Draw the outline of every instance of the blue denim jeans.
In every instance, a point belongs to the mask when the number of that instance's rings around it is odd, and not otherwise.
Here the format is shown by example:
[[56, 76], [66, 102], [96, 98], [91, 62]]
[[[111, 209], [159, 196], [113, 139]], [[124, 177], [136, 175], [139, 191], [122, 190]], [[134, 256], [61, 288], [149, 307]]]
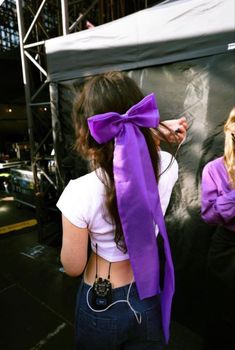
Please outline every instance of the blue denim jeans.
[[[90, 286], [82, 282], [77, 296], [75, 332], [76, 338], [76, 349], [81, 350], [162, 350], [164, 345], [161, 322], [161, 313], [159, 296], [157, 296], [142, 300], [139, 299], [135, 283], [131, 286], [129, 299], [131, 306], [136, 312], [140, 313], [142, 319], [140, 324], [138, 323], [134, 313], [126, 302], [118, 303], [112, 306], [107, 310], [101, 313], [97, 313], [89, 308], [86, 298], [88, 292], [89, 302], [91, 303], [91, 290], [89, 294]], [[113, 289], [112, 296], [112, 302], [127, 298], [129, 285], [122, 287]]]

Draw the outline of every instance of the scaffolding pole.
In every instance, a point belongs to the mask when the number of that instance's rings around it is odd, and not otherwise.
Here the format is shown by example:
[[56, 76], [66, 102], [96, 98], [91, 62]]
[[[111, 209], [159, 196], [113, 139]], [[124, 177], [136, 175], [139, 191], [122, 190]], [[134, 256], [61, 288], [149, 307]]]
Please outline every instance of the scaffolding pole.
[[[49, 205], [55, 212], [55, 206], [52, 208], [50, 204], [45, 203], [44, 195], [40, 181], [39, 171], [41, 172], [50, 185], [53, 186], [57, 197], [65, 183], [61, 163], [61, 153], [59, 147], [61, 143], [62, 135], [62, 130], [58, 136], [54, 130], [60, 130], [60, 123], [58, 109], [58, 86], [55, 84], [49, 84], [47, 77], [47, 72], [45, 60], [41, 58], [45, 48], [45, 40], [50, 39], [53, 32], [53, 36], [67, 35], [71, 32], [77, 30], [82, 30], [82, 22], [91, 12], [91, 22], [96, 18], [95, 25], [103, 24], [108, 21], [122, 17], [126, 14], [127, 2], [123, 0], [116, 1], [110, 0], [105, 1], [101, 0], [92, 0], [88, 2], [84, 0], [71, 1], [65, 0], [56, 0], [55, 2], [48, 0], [42, 0], [37, 2], [37, 9], [33, 8], [36, 4], [33, 0], [16, 0], [17, 17], [19, 33], [20, 49], [26, 107], [30, 148], [30, 165], [33, 173], [35, 193], [35, 202], [38, 224], [38, 233], [39, 241], [43, 241], [46, 219], [48, 213]], [[36, 125], [34, 125], [34, 120], [35, 108], [40, 108], [44, 109], [49, 108], [51, 125], [50, 129], [42, 139], [37, 147], [35, 143], [36, 135]], [[41, 166], [42, 159], [40, 155], [40, 149], [44, 147], [46, 149], [46, 143], [52, 134], [54, 150], [59, 154], [55, 154], [54, 159], [56, 166], [55, 179], [50, 177], [50, 173], [43, 170]], [[57, 16], [53, 22], [54, 26], [52, 32], [48, 31], [45, 24], [49, 17], [46, 12], [46, 17], [44, 10], [48, 11], [45, 5], [50, 5], [55, 6]], [[35, 74], [35, 68], [38, 73], [39, 81], [36, 80], [37, 89], [35, 89], [32, 72]], [[133, 0], [136, 9], [140, 10], [139, 0]], [[68, 5], [73, 8], [73, 18], [69, 16]], [[42, 103], [41, 92], [48, 94], [48, 101], [43, 97]], [[32, 15], [32, 21], [26, 28], [26, 23]], [[43, 121], [42, 117], [39, 112], [38, 115], [41, 123]], [[145, 0], [145, 8], [149, 2]], [[71, 20], [71, 26], [69, 26], [69, 19]], [[55, 30], [58, 24], [57, 33]], [[41, 33], [37, 30], [41, 29]]]
[[23, 14], [22, 1], [20, 0], [16, 0], [17, 17], [18, 25], [19, 36], [20, 46], [21, 62], [22, 68], [23, 80], [25, 95], [26, 109], [27, 117], [28, 129], [30, 148], [30, 155], [31, 165], [33, 164], [34, 156], [34, 135], [33, 120], [32, 113], [30, 105], [31, 100], [30, 83], [29, 68], [27, 60], [24, 51], [24, 40], [25, 34], [24, 21]]
[[68, 1], [66, 0], [61, 0], [61, 8], [62, 24], [62, 31], [63, 35], [65, 35], [69, 34], [69, 24], [68, 7]]

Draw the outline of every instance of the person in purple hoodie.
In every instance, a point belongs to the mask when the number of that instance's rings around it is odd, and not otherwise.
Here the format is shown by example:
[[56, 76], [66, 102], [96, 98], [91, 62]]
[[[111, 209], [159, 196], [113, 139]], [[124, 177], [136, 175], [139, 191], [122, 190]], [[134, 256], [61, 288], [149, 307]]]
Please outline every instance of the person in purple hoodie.
[[225, 139], [223, 156], [207, 163], [202, 172], [201, 197], [201, 215], [203, 220], [209, 224], [216, 225], [216, 230], [213, 235], [208, 257], [208, 303], [205, 338], [205, 349], [212, 350], [223, 349], [230, 350], [235, 349], [235, 339], [234, 335], [235, 325], [235, 106], [231, 111], [227, 120], [224, 126]]
[[[174, 185], [178, 177], [178, 166], [176, 160], [168, 153], [159, 150], [154, 130], [164, 129], [160, 122], [160, 117], [154, 94], [144, 96], [134, 80], [120, 72], [109, 72], [89, 78], [74, 103], [74, 118], [76, 134], [76, 148], [85, 159], [89, 160], [92, 168], [90, 173], [70, 181], [64, 190], [57, 204], [62, 213], [63, 229], [63, 237], [61, 253], [61, 259], [65, 272], [72, 277], [84, 274], [77, 297], [75, 330], [77, 350], [98, 350], [139, 349], [160, 350], [169, 339], [169, 330], [172, 298], [174, 293], [174, 272], [168, 238], [164, 221], [164, 217]], [[173, 132], [166, 128], [164, 134], [182, 141], [186, 134], [187, 123], [184, 117], [167, 124], [173, 126]], [[160, 276], [161, 269], [156, 235], [164, 241], [164, 250], [165, 256], [163, 280]], [[91, 253], [88, 260], [87, 250], [89, 241], [91, 245]]]

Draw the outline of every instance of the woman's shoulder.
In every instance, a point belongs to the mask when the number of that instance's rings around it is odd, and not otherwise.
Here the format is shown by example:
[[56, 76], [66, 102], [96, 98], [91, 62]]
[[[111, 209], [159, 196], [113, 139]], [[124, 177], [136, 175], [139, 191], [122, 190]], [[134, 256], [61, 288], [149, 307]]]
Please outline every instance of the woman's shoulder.
[[75, 186], [81, 184], [92, 183], [97, 181], [97, 176], [95, 171], [94, 171], [87, 173], [87, 174], [74, 179], [72, 179], [68, 182], [71, 183]]
[[92, 172], [78, 178], [70, 180], [64, 189], [57, 203], [57, 207], [58, 206], [60, 210], [64, 205], [71, 207], [78, 205], [78, 198], [80, 203], [84, 203], [83, 204], [85, 208], [85, 203], [91, 202], [91, 198], [102, 198], [104, 191], [104, 186], [103, 184], [97, 175], [95, 171]]
[[105, 186], [104, 185], [101, 180], [97, 171], [93, 171], [76, 179], [71, 179], [68, 184], [67, 187], [68, 189], [69, 187], [71, 191], [86, 191], [86, 192], [90, 191], [94, 191], [94, 189], [101, 189]]
[[221, 170], [225, 170], [225, 166], [224, 163], [223, 156], [216, 158], [208, 162], [204, 167], [204, 172], [209, 172], [207, 171], [211, 172]]

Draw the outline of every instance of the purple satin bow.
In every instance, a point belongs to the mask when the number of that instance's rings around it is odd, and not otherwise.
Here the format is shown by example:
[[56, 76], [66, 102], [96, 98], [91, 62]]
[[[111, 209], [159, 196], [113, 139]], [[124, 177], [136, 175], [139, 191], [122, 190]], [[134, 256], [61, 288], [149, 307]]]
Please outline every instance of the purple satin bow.
[[[114, 138], [115, 142], [113, 162], [114, 177], [118, 208], [119, 213], [125, 239], [139, 295], [141, 299], [147, 298], [155, 295], [161, 293], [162, 319], [164, 334], [167, 342], [169, 338], [169, 328], [172, 298], [174, 293], [174, 272], [169, 243], [167, 235], [159, 197], [158, 188], [153, 169], [147, 145], [144, 136], [138, 127], [144, 127], [149, 128], [158, 126], [160, 118], [154, 95], [150, 94], [133, 106], [123, 115], [113, 112], [96, 115], [88, 118], [88, 125], [92, 136], [99, 143], [105, 143]], [[164, 287], [162, 291], [160, 290], [159, 279], [159, 259], [155, 233], [155, 225], [157, 225], [164, 240], [164, 247], [166, 260], [165, 265]]]

